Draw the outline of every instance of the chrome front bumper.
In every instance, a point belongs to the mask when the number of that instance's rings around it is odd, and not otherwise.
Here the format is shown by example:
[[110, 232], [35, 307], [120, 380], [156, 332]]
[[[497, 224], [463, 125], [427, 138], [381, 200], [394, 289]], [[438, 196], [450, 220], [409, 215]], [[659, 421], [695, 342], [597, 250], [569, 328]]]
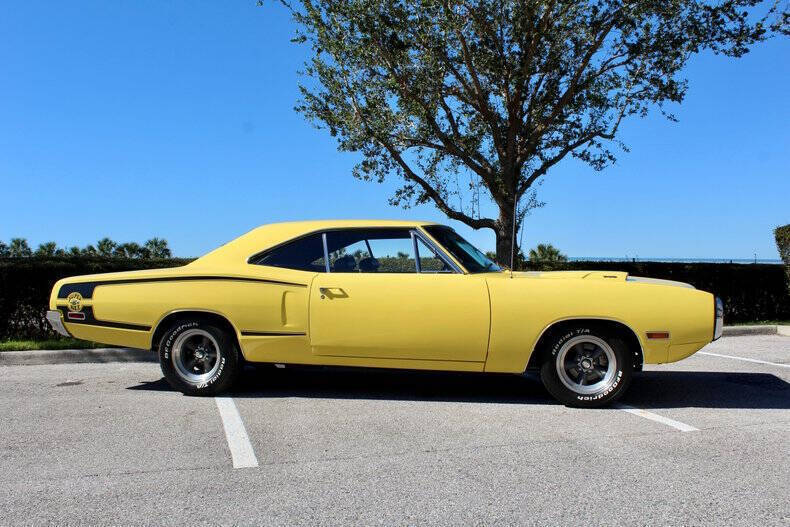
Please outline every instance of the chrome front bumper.
[[714, 315], [715, 317], [713, 341], [719, 339], [722, 335], [724, 323], [724, 306], [723, 302], [720, 298], [716, 297], [715, 300], [715, 310]]
[[48, 310], [46, 316], [46, 318], [50, 324], [53, 329], [58, 333], [64, 336], [69, 337], [71, 336], [66, 329], [63, 323], [62, 316], [61, 312], [57, 310]]

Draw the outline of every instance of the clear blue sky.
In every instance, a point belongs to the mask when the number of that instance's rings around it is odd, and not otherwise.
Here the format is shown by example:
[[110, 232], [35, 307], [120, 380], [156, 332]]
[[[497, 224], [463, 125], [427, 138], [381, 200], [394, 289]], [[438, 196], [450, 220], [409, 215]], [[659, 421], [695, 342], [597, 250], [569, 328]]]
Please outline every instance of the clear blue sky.
[[[3, 2], [0, 31], [0, 239], [23, 236], [33, 245], [52, 239], [62, 245], [85, 245], [105, 236], [121, 241], [141, 241], [154, 236], [166, 237], [177, 255], [198, 255], [262, 223], [298, 219], [351, 217], [445, 219], [429, 205], [406, 211], [386, 204], [392, 184], [363, 183], [350, 176], [356, 155], [338, 152], [328, 132], [317, 130], [295, 113], [297, 73], [308, 50], [289, 41], [294, 28], [285, 10], [272, 2], [259, 9], [254, 0], [212, 1], [101, 1], [75, 2]], [[771, 229], [790, 220], [790, 40], [772, 41], [739, 60], [707, 55], [694, 58], [687, 71], [691, 86], [685, 103], [675, 110], [681, 122], [672, 124], [658, 115], [628, 122], [621, 137], [632, 149], [601, 174], [570, 161], [560, 165], [543, 183], [539, 197], [548, 204], [529, 217], [524, 236], [525, 246], [549, 241], [571, 256], [641, 256], [729, 258], [778, 258]], [[452, 224], [483, 249], [493, 249], [493, 234]]]

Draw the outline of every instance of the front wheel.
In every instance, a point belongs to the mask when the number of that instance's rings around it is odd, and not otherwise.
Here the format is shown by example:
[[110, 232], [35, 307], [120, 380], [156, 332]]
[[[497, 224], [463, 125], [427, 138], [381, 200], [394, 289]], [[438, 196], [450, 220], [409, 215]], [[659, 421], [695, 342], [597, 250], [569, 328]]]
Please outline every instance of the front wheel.
[[198, 320], [182, 320], [167, 330], [160, 343], [159, 350], [160, 366], [165, 377], [172, 387], [188, 395], [214, 395], [223, 391], [231, 386], [241, 368], [238, 350], [234, 340], [225, 330]]
[[594, 326], [586, 326], [580, 325], [559, 333], [550, 339], [548, 351], [545, 356], [541, 369], [541, 380], [548, 391], [559, 401], [570, 406], [583, 407], [602, 407], [616, 400], [625, 392], [631, 380], [633, 368], [632, 356], [625, 343], [620, 339]]

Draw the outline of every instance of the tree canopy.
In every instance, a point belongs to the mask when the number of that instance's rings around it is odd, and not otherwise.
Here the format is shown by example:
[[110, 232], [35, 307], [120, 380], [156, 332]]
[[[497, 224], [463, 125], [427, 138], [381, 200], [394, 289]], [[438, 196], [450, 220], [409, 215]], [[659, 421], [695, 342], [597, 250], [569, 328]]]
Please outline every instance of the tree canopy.
[[[336, 137], [341, 151], [359, 152], [363, 156], [352, 174], [363, 180], [380, 182], [393, 176], [403, 182], [389, 202], [406, 207], [431, 201], [450, 218], [476, 228], [491, 228], [497, 237], [496, 254], [502, 264], [509, 260], [512, 235], [530, 209], [540, 205], [535, 192], [536, 185], [561, 161], [571, 155], [599, 171], [615, 161], [617, 148], [628, 149], [617, 139], [622, 120], [657, 109], [673, 120], [666, 103], [681, 103], [689, 85], [680, 74], [689, 57], [704, 50], [739, 58], [755, 44], [778, 33], [788, 34], [788, 10], [776, 3], [764, 6], [759, 0], [695, 1], [691, 0], [591, 1], [563, 0], [302, 0], [297, 3], [281, 0], [292, 12], [298, 28], [295, 40], [310, 44], [312, 53], [305, 66], [298, 111]], [[499, 214], [492, 218], [481, 213], [481, 200], [495, 202]]]
[[549, 263], [558, 263], [567, 261], [567, 256], [559, 251], [560, 250], [550, 244], [538, 244], [537, 246], [529, 251], [529, 261], [534, 264]]
[[167, 259], [173, 256], [166, 240], [156, 237], [146, 241], [142, 246], [133, 242], [119, 244], [108, 238], [100, 239], [95, 246], [90, 244], [82, 248], [75, 246], [64, 248], [58, 247], [55, 241], [41, 243], [35, 251], [31, 249], [26, 239], [22, 238], [13, 238], [8, 245], [0, 240], [0, 257], [9, 258], [48, 257], [93, 257], [139, 259]]

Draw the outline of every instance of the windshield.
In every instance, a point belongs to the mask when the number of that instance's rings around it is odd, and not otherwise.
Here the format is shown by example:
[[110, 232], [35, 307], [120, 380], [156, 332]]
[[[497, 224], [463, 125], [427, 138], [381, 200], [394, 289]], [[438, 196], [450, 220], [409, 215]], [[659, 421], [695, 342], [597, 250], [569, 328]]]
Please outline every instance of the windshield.
[[502, 269], [493, 261], [449, 227], [437, 225], [433, 225], [423, 227], [432, 236], [450, 253], [471, 273], [494, 272], [498, 272]]

